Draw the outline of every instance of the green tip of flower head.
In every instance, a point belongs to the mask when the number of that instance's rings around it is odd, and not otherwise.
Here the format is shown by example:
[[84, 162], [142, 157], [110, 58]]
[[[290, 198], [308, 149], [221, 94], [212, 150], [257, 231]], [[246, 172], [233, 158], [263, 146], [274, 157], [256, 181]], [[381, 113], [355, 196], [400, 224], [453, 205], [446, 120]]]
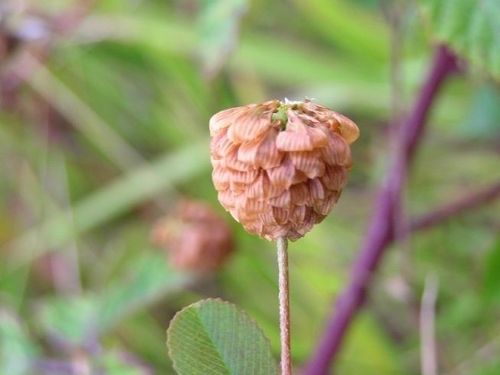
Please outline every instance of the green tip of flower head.
[[288, 108], [284, 104], [283, 106], [281, 102], [280, 105], [272, 115], [271, 118], [272, 121], [279, 121], [280, 123], [280, 129], [285, 131], [288, 120], [288, 117], [286, 113]]
[[285, 130], [288, 122], [288, 118], [287, 113], [288, 109], [296, 110], [300, 109], [304, 102], [309, 102], [313, 99], [307, 98], [303, 101], [292, 101], [286, 98], [285, 97], [284, 102], [280, 101], [278, 106], [274, 112], [271, 117], [272, 121], [279, 121], [281, 130]]

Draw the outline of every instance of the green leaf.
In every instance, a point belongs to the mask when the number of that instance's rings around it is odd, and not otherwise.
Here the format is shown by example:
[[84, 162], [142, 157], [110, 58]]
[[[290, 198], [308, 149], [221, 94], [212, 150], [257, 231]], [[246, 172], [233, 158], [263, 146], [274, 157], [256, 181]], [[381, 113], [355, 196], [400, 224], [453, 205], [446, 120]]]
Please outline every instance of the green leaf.
[[238, 33], [239, 22], [247, 9], [247, 0], [204, 0], [200, 15], [198, 25], [200, 40], [200, 52], [202, 63], [204, 73], [209, 76], [215, 76], [235, 46]]
[[36, 316], [41, 327], [48, 336], [57, 338], [70, 344], [76, 346], [83, 345], [97, 336], [98, 325], [99, 317], [95, 308], [95, 296], [91, 295], [68, 298], [51, 297], [44, 300], [39, 305]]
[[191, 305], [178, 312], [171, 322], [167, 332], [168, 336], [167, 345], [176, 370], [179, 375], [258, 375], [277, 375], [277, 365], [272, 355], [269, 343], [256, 323], [244, 312], [238, 309], [230, 303], [214, 299], [206, 299]]
[[464, 122], [462, 130], [463, 135], [470, 138], [483, 139], [494, 139], [500, 132], [500, 123], [498, 120], [500, 117], [500, 90], [492, 84], [490, 83], [481, 86], [474, 94], [472, 98], [471, 108], [468, 117]]
[[495, 303], [500, 301], [500, 238], [499, 236], [493, 245], [491, 250], [486, 258], [486, 262], [484, 274], [483, 295], [486, 301]]
[[30, 368], [30, 361], [36, 357], [39, 351], [31, 341], [20, 320], [11, 312], [6, 309], [0, 309], [0, 373], [5, 374], [16, 375], [27, 374]]
[[[168, 268], [163, 254], [159, 253], [150, 253], [144, 252], [133, 258], [126, 276], [117, 280], [100, 294], [98, 306], [99, 310], [99, 331], [101, 334], [106, 332], [113, 328], [120, 320], [152, 302], [168, 294], [176, 292], [188, 283], [193, 278], [189, 275]], [[125, 282], [129, 286], [125, 288], [123, 286]]]
[[192, 279], [190, 275], [169, 269], [162, 253], [150, 253], [144, 252], [133, 258], [130, 266], [125, 275], [119, 278], [108, 287], [98, 293], [69, 298], [53, 297], [45, 299], [41, 302], [37, 311], [37, 317], [42, 328], [49, 334], [65, 340], [75, 345], [80, 345], [95, 337], [100, 337], [110, 331], [126, 317], [134, 313], [162, 297], [176, 292], [188, 283]]
[[500, 2], [496, 0], [485, 0], [481, 1], [473, 0], [420, 0], [423, 12], [429, 22], [431, 32], [436, 39], [451, 46], [456, 52], [464, 57], [474, 66], [486, 72], [500, 81]]
[[300, 13], [302, 17], [306, 18], [309, 22], [310, 27], [317, 31], [319, 35], [332, 42], [334, 46], [337, 46], [349, 52], [358, 59], [366, 60], [373, 64], [374, 61], [387, 63], [389, 52], [388, 44], [379, 42], [388, 38], [388, 29], [382, 19], [367, 11], [360, 6], [351, 1], [339, 0], [323, 0], [309, 1], [293, 0], [294, 5]]
[[127, 352], [114, 349], [115, 350], [104, 352], [98, 361], [99, 367], [102, 371], [104, 373], [108, 375], [143, 375], [148, 373], [146, 366], [141, 367], [141, 361], [132, 354]]

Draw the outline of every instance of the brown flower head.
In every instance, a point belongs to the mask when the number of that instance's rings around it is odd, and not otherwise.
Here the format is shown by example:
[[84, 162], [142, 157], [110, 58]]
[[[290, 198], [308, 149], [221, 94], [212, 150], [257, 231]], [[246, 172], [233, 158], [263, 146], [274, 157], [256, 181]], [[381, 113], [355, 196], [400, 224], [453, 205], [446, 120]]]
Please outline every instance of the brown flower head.
[[215, 114], [210, 120], [212, 174], [213, 181], [221, 204], [248, 232], [270, 240], [285, 236], [293, 241], [302, 237], [317, 223], [321, 222], [332, 209], [347, 181], [347, 173], [352, 164], [349, 144], [358, 139], [359, 131], [354, 122], [342, 115], [307, 99], [303, 102], [295, 102], [272, 100], [262, 103], [228, 109]]
[[223, 264], [234, 249], [234, 245], [231, 230], [225, 221], [208, 205], [196, 201], [184, 200], [177, 205], [175, 214], [160, 220], [155, 224], [151, 234], [152, 242], [159, 246], [166, 248], [169, 253], [171, 265], [179, 269], [209, 273], [215, 271]]

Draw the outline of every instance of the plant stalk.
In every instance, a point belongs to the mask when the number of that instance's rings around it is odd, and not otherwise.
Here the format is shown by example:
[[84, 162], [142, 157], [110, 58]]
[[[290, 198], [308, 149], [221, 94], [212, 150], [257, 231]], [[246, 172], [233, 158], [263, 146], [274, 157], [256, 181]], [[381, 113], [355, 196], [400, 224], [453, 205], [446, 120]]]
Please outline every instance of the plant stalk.
[[290, 316], [289, 278], [288, 253], [288, 241], [286, 237], [279, 237], [277, 240], [277, 254], [279, 274], [279, 311], [280, 329], [281, 351], [281, 375], [292, 375], [291, 361]]
[[401, 123], [398, 135], [398, 145], [392, 158], [393, 162], [378, 195], [372, 219], [359, 254], [351, 270], [351, 280], [344, 292], [338, 297], [336, 303], [319, 344], [310, 361], [304, 367], [302, 375], [325, 375], [329, 373], [330, 365], [334, 362], [338, 355], [349, 326], [365, 301], [370, 282], [379, 265], [382, 258], [389, 245], [395, 239], [394, 220], [400, 208], [402, 189], [406, 171], [422, 138], [423, 132], [429, 112], [442, 85], [451, 74], [459, 71], [456, 57], [446, 46], [440, 46], [436, 49], [432, 66], [414, 106], [407, 119]]

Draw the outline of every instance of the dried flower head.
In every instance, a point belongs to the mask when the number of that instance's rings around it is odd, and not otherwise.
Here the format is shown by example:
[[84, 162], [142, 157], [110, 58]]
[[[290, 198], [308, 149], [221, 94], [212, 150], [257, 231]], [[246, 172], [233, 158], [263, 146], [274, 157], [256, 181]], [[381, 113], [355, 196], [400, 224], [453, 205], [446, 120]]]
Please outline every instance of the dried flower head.
[[342, 115], [307, 99], [303, 102], [295, 102], [272, 100], [261, 103], [228, 109], [215, 114], [210, 121], [211, 146], [212, 176], [220, 203], [250, 233], [272, 240], [285, 236], [293, 241], [299, 239], [325, 218], [339, 198], [341, 191], [347, 180], [347, 173], [352, 164], [349, 144], [358, 139], [359, 131], [354, 122]]
[[170, 261], [173, 266], [179, 269], [208, 273], [215, 271], [227, 260], [228, 256], [234, 249], [233, 237], [230, 229], [226, 222], [208, 205], [196, 201], [184, 200], [177, 205], [175, 214], [162, 219], [157, 222], [152, 230], [151, 237], [153, 243], [166, 249], [170, 256]]

